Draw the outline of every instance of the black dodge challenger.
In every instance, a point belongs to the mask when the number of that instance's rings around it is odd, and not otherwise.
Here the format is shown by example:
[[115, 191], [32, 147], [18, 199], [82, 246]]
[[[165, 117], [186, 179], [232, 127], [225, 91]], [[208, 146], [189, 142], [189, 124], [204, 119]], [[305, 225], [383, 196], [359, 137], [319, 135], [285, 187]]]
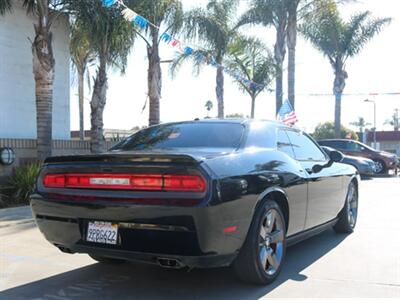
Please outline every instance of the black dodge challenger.
[[140, 131], [115, 146], [106, 153], [97, 155], [51, 157], [46, 160], [38, 178], [36, 190], [31, 197], [31, 206], [39, 228], [47, 240], [65, 253], [86, 253], [99, 262], [119, 262], [133, 260], [157, 264], [167, 268], [232, 266], [240, 278], [246, 281], [261, 284], [271, 283], [280, 272], [285, 255], [286, 247], [332, 226], [339, 233], [353, 232], [357, 218], [359, 176], [353, 167], [340, 163], [343, 155], [333, 150], [328, 156], [311, 137], [297, 129], [269, 121], [233, 120], [202, 120], [158, 125]]

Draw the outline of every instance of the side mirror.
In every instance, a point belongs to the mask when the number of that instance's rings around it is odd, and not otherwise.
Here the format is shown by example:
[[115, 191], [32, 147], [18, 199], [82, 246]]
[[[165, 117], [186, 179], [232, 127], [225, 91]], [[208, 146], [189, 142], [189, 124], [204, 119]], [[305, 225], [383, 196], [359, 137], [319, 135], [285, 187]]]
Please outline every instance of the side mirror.
[[343, 159], [343, 154], [341, 152], [337, 151], [332, 151], [329, 153], [329, 157], [332, 162], [341, 162]]
[[312, 173], [318, 173], [326, 166], [316, 164], [316, 166], [315, 164], [312, 168]]

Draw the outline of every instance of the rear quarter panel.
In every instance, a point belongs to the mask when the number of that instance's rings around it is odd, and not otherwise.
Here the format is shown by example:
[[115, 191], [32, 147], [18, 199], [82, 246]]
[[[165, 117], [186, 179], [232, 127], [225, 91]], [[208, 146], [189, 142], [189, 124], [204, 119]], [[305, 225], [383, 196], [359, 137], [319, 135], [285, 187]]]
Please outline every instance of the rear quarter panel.
[[274, 149], [252, 149], [222, 157], [208, 160], [205, 163], [212, 171], [219, 180], [218, 194], [220, 192], [219, 203], [215, 202], [209, 204], [215, 206], [215, 213], [220, 215], [223, 220], [227, 224], [239, 224], [239, 228], [238, 233], [241, 238], [245, 237], [249, 229], [254, 212], [258, 203], [263, 200], [269, 192], [279, 191], [286, 195], [288, 201], [289, 211], [289, 217], [288, 236], [303, 230], [305, 223], [305, 218], [307, 206], [307, 189], [306, 182], [304, 178], [304, 171], [300, 165], [285, 154]]

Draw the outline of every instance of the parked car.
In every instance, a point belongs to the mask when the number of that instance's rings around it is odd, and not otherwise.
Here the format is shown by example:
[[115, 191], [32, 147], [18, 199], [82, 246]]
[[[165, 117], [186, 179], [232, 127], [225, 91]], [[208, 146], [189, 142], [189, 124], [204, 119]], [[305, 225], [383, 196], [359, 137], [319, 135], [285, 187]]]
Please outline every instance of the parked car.
[[[359, 157], [343, 155], [343, 160], [340, 162], [354, 166], [356, 168], [360, 175], [365, 176], [371, 176], [375, 174], [375, 165], [374, 161], [371, 160], [363, 157]], [[324, 146], [320, 147], [329, 155], [331, 151], [336, 151], [336, 150], [330, 147]]]
[[397, 166], [397, 156], [391, 153], [383, 151], [379, 151], [372, 148], [364, 144], [357, 141], [345, 139], [325, 139], [323, 140], [319, 140], [318, 143], [323, 146], [327, 146], [333, 148], [342, 152], [347, 155], [352, 156], [361, 156], [373, 160], [375, 164], [375, 173], [379, 174], [383, 174], [388, 172], [388, 170], [396, 170]]
[[276, 122], [241, 120], [203, 120], [158, 125], [140, 131], [118, 144], [107, 153], [95, 155], [53, 157], [46, 159], [37, 181], [36, 191], [31, 197], [31, 205], [38, 227], [50, 243], [67, 253], [86, 253], [99, 262], [116, 262], [134, 260], [156, 264], [168, 268], [233, 266], [238, 276], [245, 281], [261, 284], [271, 283], [278, 275], [285, 257], [286, 247], [331, 227], [341, 233], [353, 232], [357, 218], [359, 177], [352, 166], [341, 164], [342, 154], [331, 150], [329, 157], [309, 135]]

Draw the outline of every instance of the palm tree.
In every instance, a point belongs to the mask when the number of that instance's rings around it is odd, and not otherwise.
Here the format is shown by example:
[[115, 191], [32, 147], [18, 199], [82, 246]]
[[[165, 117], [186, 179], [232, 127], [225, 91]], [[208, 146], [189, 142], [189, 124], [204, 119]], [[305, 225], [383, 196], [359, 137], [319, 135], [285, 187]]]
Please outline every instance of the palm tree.
[[213, 104], [212, 101], [208, 100], [205, 105], [205, 106], [207, 110], [207, 118], [209, 118], [209, 114], [212, 108], [213, 108]]
[[[33, 26], [34, 28], [35, 36], [31, 44], [33, 60], [33, 69], [35, 84], [36, 114], [37, 130], [37, 155], [39, 160], [43, 160], [47, 157], [51, 155], [52, 149], [52, 111], [55, 62], [52, 45], [52, 37], [51, 27], [55, 19], [59, 14], [56, 12], [59, 10], [58, 1], [40, 0], [25, 0], [21, 3], [26, 9], [28, 13], [32, 14], [36, 17], [36, 21]], [[12, 10], [13, 1], [9, 0], [0, 0], [0, 16]]]
[[358, 117], [358, 120], [350, 123], [350, 125], [352, 125], [359, 128], [360, 137], [361, 137], [364, 131], [364, 128], [369, 125], [371, 125], [371, 123], [366, 122], [364, 118], [362, 117]]
[[78, 77], [78, 87], [79, 109], [79, 116], [80, 140], [84, 140], [84, 96], [85, 74], [86, 74], [88, 78], [87, 80], [90, 85], [90, 76], [88, 70], [88, 65], [94, 63], [95, 59], [94, 53], [89, 41], [88, 32], [82, 29], [82, 27], [79, 23], [75, 22], [72, 26], [71, 30], [70, 47], [71, 60], [73, 65], [76, 70]]
[[[288, 99], [294, 110], [295, 107], [295, 71], [297, 35], [297, 31], [298, 13], [300, 1], [306, 3], [308, 0], [289, 0], [287, 8], [288, 10], [287, 40], [288, 56]], [[305, 10], [302, 7], [301, 10]]]
[[152, 26], [145, 26], [143, 35], [140, 30], [136, 31], [146, 44], [147, 48], [148, 68], [148, 86], [149, 108], [149, 125], [159, 124], [160, 120], [160, 103], [162, 84], [161, 61], [159, 51], [159, 43], [164, 40], [159, 36], [163, 36], [159, 28], [162, 26], [166, 28], [165, 32], [168, 37], [172, 39], [172, 35], [176, 33], [181, 27], [183, 14], [182, 5], [180, 0], [154, 0], [150, 1], [136, 0], [129, 0], [126, 4], [137, 13], [143, 16], [156, 27]]
[[363, 49], [367, 42], [373, 38], [384, 26], [390, 22], [390, 18], [378, 18], [372, 19], [369, 11], [359, 13], [353, 16], [347, 22], [342, 19], [333, 0], [316, 0], [317, 9], [316, 13], [307, 16], [304, 23], [300, 27], [300, 31], [322, 54], [328, 58], [335, 75], [333, 86], [333, 92], [335, 96], [335, 135], [340, 138], [341, 110], [341, 103], [342, 95], [348, 75], [346, 71], [346, 63], [348, 59], [357, 55]]
[[183, 28], [185, 36], [190, 40], [198, 40], [202, 45], [202, 50], [194, 51], [193, 55], [188, 55], [182, 54], [176, 59], [171, 67], [172, 74], [176, 71], [185, 60], [192, 59], [195, 66], [199, 68], [204, 65], [204, 59], [208, 63], [217, 66], [216, 71], [216, 87], [215, 89], [218, 107], [218, 118], [224, 118], [224, 74], [222, 65], [228, 51], [228, 46], [237, 35], [237, 25], [233, 20], [235, 19], [238, 0], [210, 0], [205, 8], [195, 8], [187, 12], [184, 17], [184, 26]]
[[91, 151], [95, 153], [101, 152], [105, 150], [105, 140], [103, 134], [103, 112], [106, 104], [107, 96], [107, 71], [108, 67], [115, 67], [124, 72], [127, 62], [127, 57], [133, 44], [135, 36], [131, 25], [122, 18], [118, 7], [107, 8], [103, 7], [101, 1], [83, 0], [64, 0], [64, 6], [71, 12], [81, 28], [87, 35], [90, 46], [95, 54], [97, 61], [97, 71], [94, 83], [91, 101]]
[[[263, 44], [259, 39], [240, 37], [229, 46], [229, 53], [226, 65], [237, 74], [241, 74], [241, 78], [237, 77], [236, 76], [235, 81], [241, 90], [247, 93], [251, 99], [251, 118], [254, 118], [256, 97], [269, 86], [273, 79], [275, 74], [275, 64], [272, 56]], [[251, 82], [250, 84], [246, 83], [242, 78], [244, 78]]]
[[393, 126], [394, 130], [395, 131], [399, 131], [400, 126], [399, 109], [395, 109], [394, 113], [391, 118], [392, 119], [388, 119], [383, 123], [386, 124]]
[[276, 106], [276, 114], [282, 105], [283, 93], [283, 63], [286, 55], [288, 18], [288, 1], [292, 0], [253, 0], [250, 7], [240, 18], [239, 23], [238, 21], [239, 26], [247, 24], [259, 24], [265, 26], [273, 26], [276, 32], [276, 36], [274, 48], [274, 55], [276, 71], [276, 75], [275, 82], [276, 86], [275, 90]]

